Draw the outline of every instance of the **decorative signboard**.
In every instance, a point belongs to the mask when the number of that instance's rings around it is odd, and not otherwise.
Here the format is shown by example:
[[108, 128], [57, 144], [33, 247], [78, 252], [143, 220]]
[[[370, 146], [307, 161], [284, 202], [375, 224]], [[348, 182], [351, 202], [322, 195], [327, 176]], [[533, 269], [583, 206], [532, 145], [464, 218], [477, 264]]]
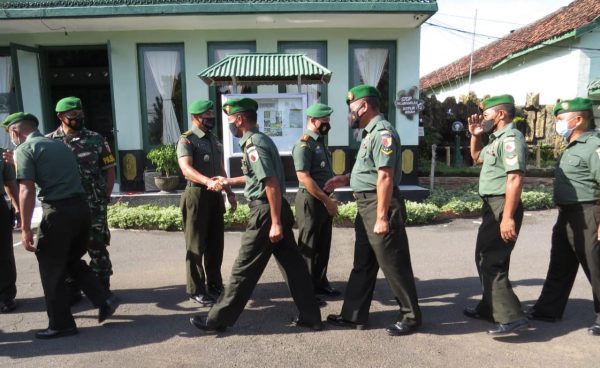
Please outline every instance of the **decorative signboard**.
[[418, 90], [416, 86], [412, 86], [408, 91], [403, 90], [397, 91], [397, 100], [395, 101], [395, 105], [400, 111], [404, 115], [411, 121], [414, 115], [415, 115], [424, 109], [424, 101], [419, 99], [418, 98]]
[[[307, 118], [305, 112], [307, 105], [307, 95], [302, 93], [280, 93], [276, 94], [229, 94], [221, 96], [223, 105], [228, 99], [247, 98], [251, 98], [257, 101], [258, 105], [257, 116], [257, 122], [259, 130], [269, 136], [274, 142], [282, 156], [290, 155], [295, 143], [302, 135], [306, 127], [306, 122]], [[223, 139], [225, 162], [226, 169], [229, 173], [229, 157], [242, 156], [238, 138], [232, 136], [227, 125], [228, 120], [226, 114], [223, 112], [222, 120], [224, 125], [223, 130]]]

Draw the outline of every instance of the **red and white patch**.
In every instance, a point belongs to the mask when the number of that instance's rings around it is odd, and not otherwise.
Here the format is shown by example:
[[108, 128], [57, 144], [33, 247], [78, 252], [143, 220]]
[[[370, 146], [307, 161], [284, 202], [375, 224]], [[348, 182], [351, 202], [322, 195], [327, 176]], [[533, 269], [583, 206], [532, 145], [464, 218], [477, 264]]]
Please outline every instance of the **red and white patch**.
[[392, 136], [388, 134], [385, 134], [381, 136], [381, 143], [384, 148], [390, 148], [392, 145], [393, 141]]
[[251, 162], [256, 162], [258, 159], [259, 158], [258, 153], [255, 147], [251, 147], [248, 151], [248, 157]]
[[504, 151], [508, 153], [514, 152], [516, 148], [516, 146], [514, 140], [510, 140], [512, 141], [505, 141], [504, 144]]

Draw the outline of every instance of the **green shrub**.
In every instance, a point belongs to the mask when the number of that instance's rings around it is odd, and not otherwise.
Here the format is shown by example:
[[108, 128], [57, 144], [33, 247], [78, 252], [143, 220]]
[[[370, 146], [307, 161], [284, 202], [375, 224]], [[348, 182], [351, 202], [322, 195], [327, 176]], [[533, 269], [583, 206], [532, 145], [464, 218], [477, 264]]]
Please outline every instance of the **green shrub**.
[[334, 219], [334, 223], [338, 225], [348, 225], [354, 222], [358, 211], [357, 207], [356, 202], [347, 202], [349, 203], [340, 204], [338, 207], [338, 213]]
[[147, 157], [154, 166], [155, 166], [156, 170], [166, 176], [176, 175], [178, 168], [179, 168], [175, 144], [164, 144], [152, 149], [148, 152]]
[[406, 201], [407, 217], [406, 224], [409, 225], [425, 224], [430, 223], [436, 219], [440, 213], [440, 209], [436, 206], [432, 204], [428, 203], [419, 203], [410, 201]]
[[536, 210], [552, 208], [554, 205], [553, 198], [552, 194], [545, 191], [524, 191], [522, 194], [521, 199], [525, 210]]
[[182, 230], [182, 221], [180, 209], [174, 206], [166, 207], [159, 207], [155, 205], [145, 205], [133, 207], [129, 207], [128, 204], [115, 204], [108, 207], [108, 220], [109, 226], [114, 228], [131, 229], [156, 230], [175, 231]]

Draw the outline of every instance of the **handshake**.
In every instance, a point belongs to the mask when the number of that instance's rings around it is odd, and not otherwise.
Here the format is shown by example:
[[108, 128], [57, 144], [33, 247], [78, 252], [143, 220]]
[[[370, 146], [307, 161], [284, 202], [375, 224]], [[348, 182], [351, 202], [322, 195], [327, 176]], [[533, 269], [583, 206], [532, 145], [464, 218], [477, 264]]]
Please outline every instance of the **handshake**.
[[215, 176], [206, 181], [206, 185], [208, 190], [218, 192], [224, 190], [230, 193], [230, 190], [228, 181], [226, 177], [220, 176]]

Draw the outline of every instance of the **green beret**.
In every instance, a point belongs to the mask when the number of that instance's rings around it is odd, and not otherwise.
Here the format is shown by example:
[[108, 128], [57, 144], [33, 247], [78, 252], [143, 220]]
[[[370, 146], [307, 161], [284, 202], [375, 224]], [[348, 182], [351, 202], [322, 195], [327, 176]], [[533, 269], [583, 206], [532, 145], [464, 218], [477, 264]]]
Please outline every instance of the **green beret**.
[[320, 103], [315, 103], [305, 110], [307, 116], [314, 118], [320, 118], [331, 115], [333, 111], [333, 109], [327, 105]]
[[79, 98], [75, 97], [65, 97], [57, 102], [55, 110], [57, 113], [68, 112], [66, 111], [77, 110], [81, 110], [82, 108], [81, 100]]
[[8, 129], [10, 125], [17, 123], [24, 120], [33, 121], [35, 122], [37, 127], [39, 125], [39, 121], [38, 120], [33, 114], [21, 112], [17, 112], [10, 115], [5, 118], [1, 125], [6, 129]]
[[367, 85], [357, 85], [350, 89], [347, 94], [346, 98], [346, 102], [348, 105], [354, 101], [362, 98], [369, 97], [375, 97], [381, 100], [381, 95], [379, 91], [375, 87]]
[[231, 99], [226, 102], [223, 106], [223, 110], [227, 115], [231, 115], [239, 112], [246, 111], [255, 111], [258, 109], [258, 105], [256, 101], [252, 99], [248, 98], [242, 98], [240, 99]]
[[481, 106], [481, 110], [484, 111], [492, 107], [505, 104], [509, 104], [514, 105], [514, 98], [510, 95], [498, 95], [500, 96], [496, 96], [490, 97], [482, 101]]
[[556, 116], [563, 113], [579, 111], [593, 111], [593, 107], [591, 99], [578, 97], [571, 100], [565, 100], [556, 104], [553, 111], [554, 115]]
[[212, 101], [204, 99], [198, 99], [189, 104], [188, 109], [188, 113], [196, 115], [201, 114], [211, 109], [213, 109], [214, 105]]

